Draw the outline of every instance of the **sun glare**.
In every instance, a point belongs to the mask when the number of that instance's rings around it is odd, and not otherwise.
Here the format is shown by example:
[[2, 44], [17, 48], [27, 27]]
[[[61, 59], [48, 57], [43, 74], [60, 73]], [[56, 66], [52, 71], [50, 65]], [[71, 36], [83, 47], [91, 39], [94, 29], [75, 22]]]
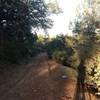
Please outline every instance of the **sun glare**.
[[50, 36], [52, 37], [58, 34], [62, 34], [60, 33], [65, 34], [69, 33], [71, 36], [71, 29], [70, 31], [68, 25], [69, 27], [69, 23], [75, 16], [76, 7], [79, 5], [82, 0], [57, 0], [58, 3], [63, 12], [64, 13], [62, 13], [58, 15], [52, 15], [51, 17], [53, 21], [54, 19], [54, 25], [51, 30], [50, 28], [48, 31]]
[[[72, 21], [75, 17], [76, 13], [75, 15], [76, 9], [78, 6], [83, 0], [56, 0], [58, 4], [60, 8], [61, 8], [63, 13], [62, 13], [55, 15], [57, 14], [53, 14], [49, 17], [54, 21], [53, 25], [54, 24], [52, 28], [50, 29], [48, 29], [48, 33], [50, 37], [54, 37], [59, 34], [63, 34], [72, 35], [72, 31], [70, 30], [69, 29], [69, 25], [70, 21]], [[40, 34], [45, 35], [45, 33], [44, 32], [40, 32]], [[45, 0], [47, 2], [50, 0]], [[55, 0], [51, 0], [51, 1], [55, 1]]]

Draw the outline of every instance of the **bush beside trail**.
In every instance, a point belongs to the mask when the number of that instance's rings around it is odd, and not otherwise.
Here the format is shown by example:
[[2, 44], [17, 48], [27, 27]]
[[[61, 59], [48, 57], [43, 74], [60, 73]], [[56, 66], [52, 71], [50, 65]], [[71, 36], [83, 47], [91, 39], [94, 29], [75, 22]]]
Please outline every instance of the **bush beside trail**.
[[58, 36], [46, 45], [47, 52], [50, 58], [54, 59], [55, 60], [59, 63], [63, 65], [65, 65], [71, 67], [75, 69], [77, 69], [78, 65], [79, 67], [80, 61], [79, 55], [76, 49], [72, 47], [74, 47], [74, 44], [76, 40], [74, 39], [72, 38], [74, 37], [62, 36], [64, 35], [60, 35]]
[[98, 93], [100, 93], [100, 47], [98, 46], [97, 45], [94, 51], [95, 52], [91, 54], [89, 58], [88, 56], [85, 60], [84, 67], [85, 65], [86, 71], [86, 83], [88, 84], [92, 84], [94, 88], [97, 88], [98, 89]]

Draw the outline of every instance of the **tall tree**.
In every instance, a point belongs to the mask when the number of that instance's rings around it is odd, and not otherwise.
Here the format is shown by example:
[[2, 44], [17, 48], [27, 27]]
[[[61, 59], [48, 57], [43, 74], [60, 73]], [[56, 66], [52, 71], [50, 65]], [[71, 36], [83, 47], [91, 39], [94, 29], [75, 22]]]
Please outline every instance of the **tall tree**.
[[[98, 56], [100, 56], [100, 42], [96, 42], [97, 36], [99, 35], [100, 37], [100, 31], [96, 32], [96, 29], [100, 29], [100, 11], [99, 13], [100, 5], [98, 1], [100, 0], [89, 0], [92, 2], [84, 2], [83, 6], [80, 7], [82, 7], [81, 10], [78, 10], [78, 14], [73, 26], [74, 26], [73, 31], [73, 32], [77, 34], [77, 33], [82, 35], [82, 39], [85, 41], [80, 45], [79, 44], [80, 53], [80, 57], [83, 62], [84, 60], [84, 64], [83, 64], [85, 68], [85, 73], [86, 77], [84, 78], [86, 78], [86, 82], [89, 84], [95, 85], [93, 86], [99, 89], [98, 90], [100, 93], [100, 78], [99, 80], [100, 75], [100, 71], [99, 68], [100, 70], [99, 62], [100, 60]], [[82, 66], [81, 69], [83, 69]]]
[[96, 2], [99, 0], [91, 0], [91, 4], [90, 2], [83, 1], [85, 2], [82, 4], [81, 3], [81, 8], [78, 7], [77, 14], [77, 16], [74, 22], [74, 26], [73, 31], [75, 33], [81, 33], [82, 34], [83, 33], [85, 35], [90, 35], [88, 36], [92, 35], [96, 35], [96, 31], [95, 33], [96, 27], [97, 29], [100, 23], [100, 15], [99, 11], [100, 5], [99, 7], [99, 2]]
[[35, 39], [33, 34], [31, 32], [31, 27], [37, 28], [41, 28], [40, 27], [45, 29], [50, 27], [51, 24], [48, 22], [50, 22], [48, 18], [47, 17], [47, 12], [46, 7], [43, 1], [44, 0], [0, 0], [0, 59], [6, 59], [14, 61], [18, 60], [18, 59], [23, 57], [30, 53], [34, 47], [34, 43]]

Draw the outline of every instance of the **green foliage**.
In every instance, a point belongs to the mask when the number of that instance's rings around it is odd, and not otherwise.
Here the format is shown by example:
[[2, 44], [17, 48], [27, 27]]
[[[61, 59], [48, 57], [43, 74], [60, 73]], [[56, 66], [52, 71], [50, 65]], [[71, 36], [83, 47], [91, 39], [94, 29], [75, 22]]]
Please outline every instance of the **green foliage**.
[[[64, 40], [63, 40], [59, 38], [54, 38], [54, 39], [46, 44], [46, 49], [50, 58], [51, 58], [54, 51], [59, 50], [64, 50], [65, 47]], [[57, 37], [58, 37], [58, 36], [57, 35]]]
[[93, 84], [95, 88], [98, 88], [98, 92], [100, 92], [100, 43], [98, 42], [99, 40], [99, 36], [95, 36], [97, 37], [95, 39], [91, 37], [91, 38], [86, 36], [80, 35], [75, 36], [77, 37], [70, 37], [61, 35], [59, 36], [58, 36], [50, 42], [47, 45], [47, 49], [48, 53], [52, 59], [56, 60], [57, 62], [66, 66], [68, 66], [72, 68], [77, 69], [81, 62], [82, 61], [83, 61], [82, 66], [86, 67], [85, 68], [85, 75], [87, 75], [83, 77], [85, 77], [85, 82], [89, 84]]
[[73, 47], [77, 45], [78, 43], [78, 41], [76, 37], [74, 38], [75, 37], [66, 36], [65, 39], [65, 45], [68, 47]]
[[100, 64], [98, 64], [97, 68], [95, 68], [94, 81], [96, 84], [98, 88], [98, 89], [100, 93], [100, 66], [99, 68]]
[[58, 62], [59, 63], [64, 64], [65, 63], [67, 58], [67, 54], [66, 51], [62, 50], [64, 51], [62, 51], [57, 50], [53, 52], [52, 57], [52, 58]]
[[73, 54], [67, 53], [68, 57], [67, 58], [66, 63], [73, 67], [75, 69], [77, 69], [80, 63], [80, 59], [78, 51], [74, 50], [73, 49], [71, 53]]
[[92, 83], [96, 84], [96, 86], [99, 90], [100, 86], [100, 46], [98, 45], [97, 45], [93, 48], [95, 49], [91, 51], [93, 52], [89, 54], [89, 55], [85, 60], [86, 74], [86, 80], [89, 84]]
[[37, 42], [42, 43], [46, 42], [45, 41], [45, 37], [41, 34], [39, 34], [38, 37]]
[[73, 45], [74, 46], [76, 45], [74, 44], [76, 40], [71, 37], [63, 36], [64, 35], [60, 35], [58, 36], [50, 42], [46, 45], [48, 46], [46, 46], [49, 57], [54, 59], [61, 64], [66, 65], [70, 67], [72, 67], [76, 69], [77, 69], [78, 66], [80, 62], [78, 53], [75, 49], [74, 51]]
[[[79, 8], [80, 6], [78, 6], [77, 14], [76, 18], [72, 24], [71, 22], [71, 25], [73, 32], [77, 34], [78, 32], [78, 34], [82, 34], [88, 36], [95, 36], [96, 34], [95, 30], [100, 27], [98, 27], [100, 23], [99, 17], [100, 19], [99, 13], [99, 9], [98, 11], [99, 7], [99, 3], [97, 1], [99, 0], [92, 0], [90, 5], [89, 3], [88, 5], [88, 0], [87, 2], [87, 6], [85, 2], [81, 4], [81, 6], [83, 8]], [[84, 10], [81, 10], [82, 9]]]
[[[98, 0], [92, 0], [91, 3], [92, 4], [87, 4], [89, 3], [85, 1], [82, 5], [81, 3], [81, 7], [83, 7], [83, 10], [82, 10], [78, 7], [77, 17], [74, 21], [74, 23], [71, 23], [71, 27], [74, 33], [78, 36], [80, 36], [80, 39], [77, 41], [79, 41], [77, 46], [78, 48], [77, 50], [79, 51], [80, 61], [81, 59], [84, 63], [86, 75], [86, 82], [89, 84], [94, 84], [94, 86], [100, 90], [100, 84], [99, 86], [100, 82], [100, 75], [99, 68], [100, 70], [100, 65], [99, 61], [100, 62], [99, 58], [100, 54], [100, 33], [99, 35], [100, 22], [99, 18], [100, 18], [99, 12], [98, 8], [99, 10], [99, 5]], [[97, 32], [95, 31], [98, 30]], [[96, 87], [95, 85], [96, 83]]]
[[35, 55], [37, 51], [37, 46], [36, 44], [37, 36], [36, 36], [31, 33], [31, 27], [37, 28], [44, 28], [42, 29], [50, 28], [51, 24], [51, 20], [48, 19], [47, 14], [46, 6], [44, 4], [43, 0], [28, 0], [27, 2], [22, 0], [0, 0], [0, 59], [5, 60], [7, 60], [13, 62], [13, 61], [16, 62], [20, 60], [20, 59], [25, 57], [29, 55]]
[[47, 3], [47, 7], [49, 12], [53, 14], [57, 14], [62, 13], [62, 11], [57, 2], [58, 1], [54, 2], [51, 2]]
[[52, 24], [52, 20], [48, 18], [48, 11], [46, 6], [44, 2], [44, 0], [29, 0], [28, 7], [29, 5], [29, 9], [30, 15], [29, 13], [30, 17], [29, 15], [30, 20], [30, 24], [35, 28], [41, 28], [46, 29], [47, 28], [51, 28]]

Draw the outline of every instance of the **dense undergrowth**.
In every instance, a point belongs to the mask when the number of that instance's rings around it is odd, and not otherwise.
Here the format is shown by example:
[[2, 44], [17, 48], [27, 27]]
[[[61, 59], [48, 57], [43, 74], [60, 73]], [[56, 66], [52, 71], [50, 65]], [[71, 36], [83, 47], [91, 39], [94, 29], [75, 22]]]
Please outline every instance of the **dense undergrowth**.
[[[64, 35], [60, 35], [58, 36], [50, 42], [46, 44], [46, 47], [49, 57], [55, 60], [61, 64], [71, 66], [73, 68], [77, 69], [78, 66], [80, 61], [79, 60], [79, 56], [77, 52], [74, 47], [74, 42], [75, 42], [73, 37], [63, 36]], [[71, 39], [73, 40], [70, 40]]]
[[100, 90], [100, 45], [99, 45], [100, 43], [96, 38], [100, 38], [97, 36], [95, 39], [95, 41], [93, 41], [94, 39], [93, 40], [88, 38], [84, 38], [80, 36], [73, 37], [60, 35], [50, 41], [46, 44], [46, 49], [50, 58], [55, 60], [59, 63], [63, 65], [65, 65], [72, 68], [76, 69], [77, 72], [78, 70], [78, 68], [82, 60], [84, 62], [82, 66], [86, 67], [85, 68], [85, 78], [84, 82], [90, 86], [92, 86], [89, 88], [92, 88], [97, 89], [98, 93], [97, 91], [98, 94]]

